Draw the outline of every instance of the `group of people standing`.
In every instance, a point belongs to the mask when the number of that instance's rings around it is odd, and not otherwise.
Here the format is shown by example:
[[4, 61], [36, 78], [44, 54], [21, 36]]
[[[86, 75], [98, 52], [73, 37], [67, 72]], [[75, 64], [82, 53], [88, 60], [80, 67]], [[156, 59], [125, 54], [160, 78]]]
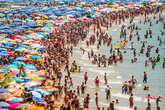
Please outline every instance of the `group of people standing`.
[[[114, 12], [99, 16], [88, 22], [76, 22], [74, 23], [70, 22], [63, 25], [58, 30], [54, 30], [54, 32], [51, 36], [48, 42], [44, 42], [44, 44], [47, 48], [45, 60], [45, 64], [48, 68], [49, 74], [49, 78], [51, 78], [59, 88], [59, 93], [58, 97], [64, 97], [63, 103], [60, 109], [63, 110], [79, 110], [83, 108], [91, 109], [90, 108], [91, 93], [86, 93], [88, 82], [88, 72], [84, 72], [84, 81], [79, 83], [80, 85], [75, 89], [73, 89], [73, 84], [74, 86], [73, 80], [71, 75], [69, 57], [73, 55], [73, 46], [77, 46], [79, 42], [86, 40], [87, 47], [91, 46], [96, 44], [98, 51], [103, 44], [110, 48], [109, 52], [110, 56], [108, 57], [105, 55], [97, 54], [92, 50], [87, 52], [89, 60], [91, 60], [92, 64], [97, 64], [99, 68], [100, 66], [107, 67], [107, 65], [111, 65], [124, 62], [124, 54], [127, 50], [123, 51], [119, 48], [115, 50], [112, 43], [112, 36], [108, 35], [108, 34], [105, 30], [110, 29], [113, 24], [120, 24], [126, 21], [126, 19], [130, 19], [130, 26], [127, 27], [123, 25], [121, 29], [120, 36], [120, 40], [127, 40], [132, 43], [130, 48], [133, 52], [133, 57], [131, 60], [132, 63], [136, 63], [138, 60], [138, 54], [142, 55], [146, 51], [146, 59], [144, 63], [146, 67], [152, 64], [152, 68], [155, 69], [156, 64], [160, 63], [162, 60], [160, 57], [159, 52], [160, 50], [158, 46], [155, 51], [158, 57], [152, 57], [151, 52], [153, 45], [147, 45], [146, 42], [141, 40], [143, 36], [139, 35], [139, 31], [141, 30], [138, 26], [133, 23], [134, 18], [141, 15], [145, 16], [144, 24], [148, 23], [151, 27], [154, 24], [148, 16], [152, 14], [156, 22], [162, 22], [164, 18], [161, 12], [164, 10], [164, 6], [156, 7], [146, 6], [146, 8], [132, 9], [126, 11], [122, 10], [123, 11]], [[137, 81], [133, 75], [130, 81], [125, 81], [122, 87], [122, 93], [130, 95], [129, 101], [131, 109], [138, 110], [138, 108], [134, 104], [134, 100], [133, 89], [135, 89]], [[115, 104], [119, 104], [119, 100], [113, 101], [111, 97], [111, 88], [108, 84], [108, 78], [105, 72], [104, 79], [106, 87], [106, 99], [111, 101], [106, 110], [115, 110]], [[101, 108], [99, 104], [99, 96], [97, 91], [95, 94], [95, 102], [97, 110], [105, 110], [105, 107]], [[152, 30], [148, 29], [144, 35], [146, 40], [154, 36]], [[135, 48], [134, 44], [135, 42], [141, 42], [142, 46], [140, 52]], [[99, 88], [100, 79], [97, 75], [94, 81], [96, 88]], [[146, 72], [144, 72], [143, 83], [148, 83], [148, 76]], [[90, 35], [89, 39], [86, 38], [89, 32], [91, 26], [93, 29], [94, 35]], [[158, 36], [157, 40], [161, 46], [165, 41]], [[161, 98], [157, 99], [157, 110], [160, 110], [160, 106], [159, 103]], [[147, 106], [146, 110], [151, 110], [151, 103], [149, 102]], [[81, 104], [79, 95], [83, 95], [83, 104]], [[165, 68], [165, 58], [162, 63], [162, 67]], [[86, 51], [85, 49], [81, 48], [83, 55]], [[137, 38], [137, 41], [132, 40], [133, 36]], [[64, 65], [65, 67], [64, 71], [58, 68], [63, 68]], [[159, 14], [158, 18], [154, 15]], [[161, 36], [165, 35], [163, 31]], [[142, 23], [141, 19], [138, 23]], [[51, 107], [47, 107], [51, 110]], [[104, 29], [101, 28], [104, 27]], [[76, 64], [76, 62], [73, 63]]]

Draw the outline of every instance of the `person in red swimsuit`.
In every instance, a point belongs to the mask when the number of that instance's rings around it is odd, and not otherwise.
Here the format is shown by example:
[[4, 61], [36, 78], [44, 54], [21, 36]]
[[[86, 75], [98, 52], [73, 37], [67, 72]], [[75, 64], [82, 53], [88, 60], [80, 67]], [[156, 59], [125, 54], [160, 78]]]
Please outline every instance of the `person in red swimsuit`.
[[130, 108], [133, 108], [134, 106], [134, 98], [132, 93], [131, 96], [130, 95], [129, 100]]

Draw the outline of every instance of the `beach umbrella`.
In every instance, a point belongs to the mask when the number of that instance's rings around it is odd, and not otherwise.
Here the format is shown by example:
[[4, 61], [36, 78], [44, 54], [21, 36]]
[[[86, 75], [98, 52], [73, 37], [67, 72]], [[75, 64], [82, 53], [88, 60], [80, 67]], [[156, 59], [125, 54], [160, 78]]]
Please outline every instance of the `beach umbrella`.
[[11, 102], [23, 102], [23, 98], [16, 98], [16, 97], [12, 99]]
[[38, 77], [38, 74], [35, 74], [35, 72], [30, 72], [32, 73], [29, 73], [25, 76], [28, 78]]
[[0, 17], [4, 17], [5, 15], [6, 14], [0, 13]]
[[20, 103], [16, 103], [10, 102], [9, 105], [10, 103], [10, 107], [11, 109], [15, 109], [19, 108], [19, 106], [23, 105]]
[[7, 102], [1, 101], [0, 103], [0, 107], [10, 107], [10, 106]]
[[26, 109], [27, 110], [44, 110], [46, 109], [42, 106], [39, 106], [35, 105]]
[[11, 72], [9, 70], [5, 69], [0, 69], [0, 73], [6, 73]]
[[4, 29], [6, 30], [1, 30], [1, 32], [8, 34], [13, 34], [17, 31], [9, 29]]
[[45, 86], [47, 87], [43, 87], [42, 89], [48, 91], [57, 91], [58, 89], [54, 87], [50, 86]]
[[33, 97], [33, 100], [37, 102], [35, 103], [41, 104], [45, 104], [45, 102], [43, 98]]
[[38, 75], [40, 76], [44, 76], [48, 73], [44, 70], [40, 70], [34, 73]]
[[13, 48], [12, 45], [4, 44], [5, 45], [1, 45], [5, 48], [11, 48], [9, 49]]
[[37, 27], [37, 23], [33, 21], [29, 21], [31, 22], [27, 22], [27, 26], [33, 27], [31, 28]]
[[34, 105], [27, 103], [20, 105], [19, 108], [25, 108], [32, 107]]
[[39, 56], [31, 56], [32, 59], [41, 59], [43, 57]]
[[32, 81], [40, 81], [45, 80], [45, 78], [40, 76], [36, 77], [34, 77], [33, 76]]
[[36, 88], [36, 89], [33, 90], [37, 92], [38, 92], [43, 95], [50, 95], [51, 93], [51, 92], [41, 89]]
[[19, 67], [15, 64], [9, 64], [11, 65], [7, 65], [7, 67], [10, 69]]
[[31, 47], [38, 48], [43, 47], [41, 44], [32, 44]]
[[14, 50], [17, 52], [24, 52], [28, 50], [25, 48], [19, 47]]
[[54, 15], [52, 15], [48, 17], [51, 19], [56, 19], [58, 17]]
[[4, 52], [0, 52], [0, 56], [8, 56], [9, 54], [8, 53], [3, 51]]
[[31, 69], [36, 70], [36, 68], [34, 64], [26, 64], [25, 67]]
[[21, 61], [14, 61], [13, 64], [19, 66], [23, 65], [23, 66], [27, 65], [23, 62]]
[[8, 93], [9, 91], [7, 89], [1, 88], [0, 89], [0, 93]]
[[14, 60], [20, 61], [24, 61], [28, 58], [22, 57], [18, 57]]
[[35, 81], [29, 81], [31, 82], [26, 82], [25, 85], [25, 87], [30, 87], [34, 86], [41, 85], [41, 82]]
[[24, 82], [24, 80], [22, 78], [18, 77], [14, 77], [13, 79], [17, 82]]
[[42, 98], [42, 96], [39, 92], [33, 91], [31, 91], [33, 97], [40, 98]]
[[7, 51], [7, 49], [5, 48], [0, 48], [0, 51]]

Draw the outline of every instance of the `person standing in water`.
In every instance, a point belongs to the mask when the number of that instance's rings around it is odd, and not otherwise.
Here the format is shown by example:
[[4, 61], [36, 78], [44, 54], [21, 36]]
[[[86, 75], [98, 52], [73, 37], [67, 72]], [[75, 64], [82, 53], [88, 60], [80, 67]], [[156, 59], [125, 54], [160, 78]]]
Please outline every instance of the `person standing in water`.
[[163, 66], [163, 70], [165, 67], [165, 59], [164, 57]]
[[95, 96], [95, 101], [97, 109], [99, 108], [98, 99], [98, 93], [96, 91]]
[[105, 90], [106, 94], [106, 100], [109, 100], [111, 97], [111, 88], [108, 84]]
[[95, 84], [98, 89], [99, 86], [99, 80], [98, 75], [95, 79]]
[[134, 106], [134, 98], [132, 93], [131, 96], [129, 98], [129, 102], [130, 108], [133, 108]]
[[143, 83], [147, 83], [148, 77], [146, 72], [144, 72], [143, 81]]
[[160, 104], [159, 104], [161, 101], [161, 96], [160, 96], [156, 98], [156, 104], [157, 110], [160, 110]]
[[88, 80], [88, 76], [87, 72], [85, 72], [84, 77], [85, 84], [86, 84]]
[[107, 73], [104, 74], [104, 80], [106, 86], [108, 82], [107, 79]]

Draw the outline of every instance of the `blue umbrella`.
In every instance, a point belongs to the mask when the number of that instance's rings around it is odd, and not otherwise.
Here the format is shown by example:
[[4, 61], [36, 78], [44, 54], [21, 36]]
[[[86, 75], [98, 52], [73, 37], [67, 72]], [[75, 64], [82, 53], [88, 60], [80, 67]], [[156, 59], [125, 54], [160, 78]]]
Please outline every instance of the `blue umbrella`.
[[10, 64], [9, 66], [8, 64], [8, 68], [16, 68], [18, 66], [14, 64]]
[[9, 54], [8, 53], [0, 52], [0, 56], [8, 56]]
[[0, 30], [5, 29], [9, 29], [9, 26], [0, 26]]
[[0, 73], [7, 73], [11, 71], [4, 69], [0, 69]]
[[12, 34], [14, 34], [16, 31], [8, 29], [4, 29], [6, 30], [2, 30], [3, 33]]
[[15, 99], [11, 100], [11, 102], [23, 102], [23, 98], [13, 98]]
[[50, 95], [51, 93], [47, 91], [40, 89], [35, 88], [34, 91], [38, 92], [44, 95]]
[[[7, 48], [13, 48], [12, 45], [5, 45], [7, 44], [3, 45], [2, 47]], [[6, 51], [6, 50], [5, 49], [5, 51]]]
[[41, 59], [41, 56], [31, 56], [32, 59]]
[[5, 93], [9, 92], [7, 89], [1, 88], [0, 89], [0, 93]]
[[14, 80], [17, 82], [24, 82], [24, 80], [22, 78], [18, 77], [14, 77]]
[[32, 96], [35, 98], [41, 98], [42, 97], [40, 93], [35, 91], [32, 91]]
[[5, 48], [0, 48], [0, 51], [7, 51], [7, 49]]
[[41, 98], [33, 97], [33, 101], [34, 100], [39, 104], [43, 104], [45, 102], [43, 98]]
[[[1, 101], [0, 103], [0, 107], [10, 107], [10, 105], [6, 102]], [[1, 108], [1, 110], [2, 110], [2, 109]]]
[[34, 22], [27, 22], [27, 25], [31, 27], [37, 27], [37, 23], [33, 21]]
[[37, 70], [36, 69], [35, 65], [31, 64], [26, 64], [25, 67], [33, 70]]
[[21, 65], [25, 65], [23, 66], [27, 65], [23, 62], [19, 61], [14, 61], [13, 64], [20, 66]]
[[24, 57], [19, 57], [14, 60], [20, 61], [23, 61], [27, 59]]

